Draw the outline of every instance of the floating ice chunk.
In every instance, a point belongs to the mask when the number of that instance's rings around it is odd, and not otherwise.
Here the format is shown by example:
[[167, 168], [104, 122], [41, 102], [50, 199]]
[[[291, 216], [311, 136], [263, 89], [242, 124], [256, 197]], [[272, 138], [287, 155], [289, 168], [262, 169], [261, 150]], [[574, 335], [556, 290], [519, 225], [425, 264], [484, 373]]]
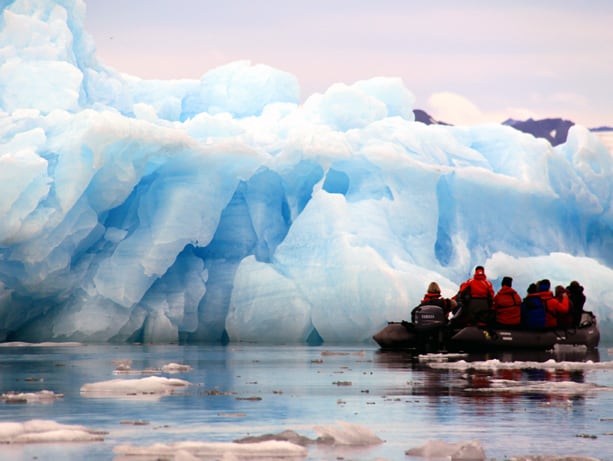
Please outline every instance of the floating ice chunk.
[[173, 374], [174, 373], [179, 373], [188, 372], [194, 370], [192, 369], [194, 368], [189, 365], [174, 363], [169, 363], [167, 364], [162, 366], [161, 369], [162, 372], [167, 373]]
[[354, 446], [362, 446], [377, 445], [384, 442], [366, 427], [351, 423], [345, 422], [338, 422], [339, 426], [318, 426], [313, 429], [319, 435], [315, 440], [301, 435], [292, 430], [286, 430], [276, 434], [266, 434], [258, 436], [250, 436], [234, 441], [238, 443], [251, 443], [275, 440], [276, 441], [287, 441], [296, 444], [305, 446], [314, 444], [329, 445]]
[[508, 461], [600, 461], [600, 459], [595, 458], [586, 456], [576, 455], [522, 455], [518, 456], [510, 456]]
[[65, 396], [62, 394], [56, 394], [55, 392], [47, 390], [42, 390], [42, 391], [30, 393], [16, 392], [13, 391], [4, 393], [0, 397], [4, 402], [9, 403], [49, 403], [55, 400], [63, 398]]
[[80, 389], [81, 393], [84, 397], [97, 398], [144, 398], [157, 399], [162, 396], [175, 394], [179, 390], [184, 389], [192, 384], [184, 380], [153, 376], [139, 379], [117, 379], [101, 382], [84, 384]]
[[81, 347], [85, 345], [83, 343], [75, 342], [44, 342], [36, 343], [15, 341], [13, 342], [0, 342], [0, 347]]
[[447, 458], [453, 461], [481, 461], [486, 459], [485, 453], [481, 445], [478, 441], [472, 441], [453, 443], [449, 443], [442, 441], [434, 440], [430, 440], [420, 447], [412, 448], [404, 452], [408, 456], [420, 456], [428, 459], [441, 458]]
[[160, 456], [173, 458], [179, 454], [185, 459], [219, 458], [237, 460], [248, 460], [261, 459], [265, 460], [278, 459], [288, 461], [302, 459], [308, 454], [306, 448], [286, 441], [268, 441], [253, 443], [215, 442], [191, 442], [187, 441], [168, 444], [157, 443], [147, 447], [142, 447], [126, 445], [121, 445], [114, 448], [115, 454], [127, 456], [153, 457], [157, 460]]
[[249, 436], [233, 441], [237, 443], [252, 443], [268, 441], [285, 441], [304, 446], [310, 445], [322, 442], [326, 443], [331, 440], [327, 438], [323, 439], [324, 438], [313, 439], [303, 436], [292, 430], [286, 430], [279, 433], [273, 434], [265, 434], [257, 436]]
[[337, 423], [339, 426], [318, 426], [314, 428], [315, 432], [323, 439], [331, 439], [335, 445], [358, 446], [362, 446], [377, 445], [383, 443], [383, 440], [378, 437], [369, 428], [359, 425], [342, 421]]
[[68, 442], [79, 442], [104, 441], [103, 436], [106, 432], [92, 430], [80, 425], [67, 425], [48, 420], [31, 420], [23, 423], [9, 422], [0, 422], [0, 443], [9, 444], [31, 443]]

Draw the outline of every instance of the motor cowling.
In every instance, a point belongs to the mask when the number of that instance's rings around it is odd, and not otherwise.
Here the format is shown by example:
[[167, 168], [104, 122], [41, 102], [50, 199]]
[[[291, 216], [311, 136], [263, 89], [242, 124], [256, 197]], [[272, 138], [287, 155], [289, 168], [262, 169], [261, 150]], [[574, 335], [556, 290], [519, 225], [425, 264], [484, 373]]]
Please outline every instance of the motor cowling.
[[444, 311], [440, 306], [432, 305], [424, 305], [416, 308], [413, 313], [413, 321], [414, 325], [417, 330], [429, 330], [441, 327], [447, 323]]

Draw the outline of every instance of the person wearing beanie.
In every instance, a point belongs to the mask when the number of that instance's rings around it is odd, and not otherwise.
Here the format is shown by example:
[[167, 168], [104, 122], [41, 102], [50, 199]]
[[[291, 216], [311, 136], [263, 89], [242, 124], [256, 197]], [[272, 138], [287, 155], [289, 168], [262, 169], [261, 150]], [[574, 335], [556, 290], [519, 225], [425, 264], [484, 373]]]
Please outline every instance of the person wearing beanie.
[[492, 309], [494, 310], [496, 317], [496, 323], [507, 326], [519, 326], [521, 322], [521, 298], [517, 292], [512, 287], [512, 278], [507, 276], [503, 277], [500, 290], [496, 294], [493, 299]]
[[475, 267], [475, 271], [473, 277], [462, 283], [458, 292], [453, 299], [462, 304], [462, 319], [457, 321], [473, 325], [489, 325], [495, 318], [494, 313], [491, 308], [495, 294], [492, 284], [487, 278], [484, 267], [479, 265]]

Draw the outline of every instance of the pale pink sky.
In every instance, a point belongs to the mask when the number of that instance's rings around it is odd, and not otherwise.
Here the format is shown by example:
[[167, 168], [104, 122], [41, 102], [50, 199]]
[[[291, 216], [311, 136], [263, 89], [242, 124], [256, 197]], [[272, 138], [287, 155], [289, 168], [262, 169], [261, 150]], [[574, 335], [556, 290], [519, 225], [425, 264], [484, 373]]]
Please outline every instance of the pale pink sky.
[[416, 97], [416, 107], [424, 109], [437, 118], [453, 123], [501, 122], [507, 118], [527, 118], [564, 117], [589, 127], [613, 124], [613, 0], [578, 1], [540, 0], [495, 1], [487, 0], [460, 1], [448, 0], [419, 1], [405, 0], [311, 0], [307, 1], [269, 0], [87, 0], [86, 29], [94, 37], [99, 61], [119, 71], [149, 79], [199, 78], [210, 69], [237, 60], [248, 59], [254, 63], [263, 63], [294, 74], [299, 79], [303, 100], [314, 92], [322, 92], [335, 82], [351, 83], [376, 76], [400, 77]]

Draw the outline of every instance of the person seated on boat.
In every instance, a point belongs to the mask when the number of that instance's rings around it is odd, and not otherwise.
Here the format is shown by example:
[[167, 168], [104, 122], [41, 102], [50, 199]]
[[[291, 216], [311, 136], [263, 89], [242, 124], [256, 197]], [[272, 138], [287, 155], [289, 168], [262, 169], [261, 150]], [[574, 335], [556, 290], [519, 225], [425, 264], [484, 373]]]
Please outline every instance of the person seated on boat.
[[576, 281], [572, 281], [566, 289], [570, 300], [572, 305], [571, 307], [572, 309], [571, 313], [573, 320], [573, 326], [579, 326], [581, 320], [581, 316], [586, 301], [586, 297], [584, 293], [584, 287], [580, 285], [580, 283]]
[[557, 326], [560, 327], [569, 328], [573, 326], [573, 308], [572, 303], [565, 288], [561, 285], [557, 285], [555, 288], [555, 297], [558, 301], [560, 305], [560, 309], [557, 316]]
[[523, 327], [530, 329], [541, 329], [545, 328], [545, 305], [541, 299], [537, 284], [532, 282], [527, 289], [527, 294], [524, 298], [521, 305], [521, 323]]
[[521, 321], [521, 304], [522, 300], [516, 290], [512, 288], [512, 277], [505, 276], [502, 280], [501, 287], [494, 297], [492, 308], [495, 313], [495, 319], [497, 324], [507, 326], [519, 326]]
[[555, 298], [551, 289], [551, 282], [547, 279], [543, 279], [538, 284], [538, 294], [545, 307], [545, 328], [554, 328], [558, 327], [558, 318], [567, 313], [559, 301]]
[[446, 320], [449, 315], [456, 307], [456, 302], [451, 299], [442, 297], [440, 287], [437, 282], [432, 282], [427, 286], [427, 291], [417, 308], [416, 306], [411, 313], [412, 322], [414, 322], [415, 310], [422, 306], [429, 305], [433, 305], [441, 307], [443, 309]]
[[486, 326], [494, 322], [495, 315], [492, 309], [492, 304], [495, 293], [491, 282], [488, 280], [483, 266], [476, 266], [473, 277], [462, 283], [458, 292], [453, 298], [461, 306], [462, 312], [461, 317], [454, 323], [463, 323], [471, 325]]

